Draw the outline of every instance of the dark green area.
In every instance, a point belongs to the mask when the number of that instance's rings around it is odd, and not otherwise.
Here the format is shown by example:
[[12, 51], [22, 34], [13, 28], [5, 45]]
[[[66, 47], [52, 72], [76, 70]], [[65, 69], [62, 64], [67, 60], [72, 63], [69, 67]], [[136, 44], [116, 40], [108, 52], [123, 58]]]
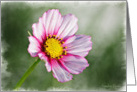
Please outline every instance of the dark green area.
[[[77, 75], [74, 75], [74, 80], [65, 83], [61, 83], [56, 80], [53, 76], [51, 72], [49, 74], [47, 71], [45, 67], [44, 62], [40, 62], [36, 67], [29, 77], [26, 80], [22, 86], [22, 88], [30, 90], [36, 90], [43, 91], [48, 90], [54, 88], [70, 88], [73, 90], [109, 90], [117, 90], [123, 86], [126, 81], [126, 61], [125, 57], [126, 53], [125, 46], [126, 45], [124, 32], [125, 30], [123, 25], [124, 19], [124, 15], [123, 16], [121, 15], [123, 19], [119, 21], [120, 25], [116, 26], [118, 27], [112, 30], [118, 30], [113, 34], [112, 38], [111, 36], [107, 38], [108, 35], [104, 35], [104, 41], [100, 42], [98, 42], [99, 36], [96, 34], [102, 34], [99, 28], [100, 25], [96, 26], [96, 22], [100, 21], [102, 15], [103, 17], [104, 12], [108, 9], [110, 5], [103, 4], [99, 6], [94, 6], [98, 8], [92, 8], [89, 9], [90, 5], [86, 5], [82, 5], [81, 4], [81, 8], [87, 10], [88, 8], [89, 12], [91, 12], [95, 9], [96, 9], [97, 13], [93, 14], [92, 18], [88, 15], [82, 18], [89, 18], [88, 25], [83, 25], [87, 28], [85, 30], [81, 30], [82, 27], [80, 25], [78, 30], [77, 34], [81, 34], [90, 35], [92, 38], [93, 45], [93, 49], [91, 50], [86, 58], [88, 61], [90, 66], [84, 70], [81, 74]], [[2, 45], [3, 49], [7, 49], [6, 51], [2, 53], [2, 57], [3, 57], [2, 63], [8, 62], [7, 68], [6, 71], [11, 73], [10, 77], [5, 75], [7, 74], [2, 74], [1, 85], [3, 90], [12, 90], [28, 68], [32, 65], [36, 58], [31, 57], [27, 50], [29, 42], [28, 41], [28, 35], [27, 31], [29, 30], [32, 34], [32, 30], [31, 28], [33, 23], [37, 22], [39, 17], [41, 17], [43, 13], [49, 9], [51, 9], [55, 8], [60, 10], [61, 14], [66, 14], [70, 13], [74, 14], [78, 17], [79, 21], [79, 23], [78, 21], [79, 26], [82, 22], [80, 18], [83, 13], [84, 15], [83, 11], [80, 11], [76, 6], [73, 12], [73, 10], [74, 6], [71, 7], [71, 3], [69, 3], [66, 7], [64, 4], [58, 3], [47, 3], [41, 5], [36, 3], [31, 5], [27, 3], [13, 3], [9, 2], [11, 3], [2, 3], [1, 16], [1, 28], [2, 26], [1, 33]], [[117, 3], [118, 11], [124, 14], [124, 12], [125, 4], [125, 3], [119, 3], [118, 5]], [[76, 3], [73, 5], [79, 6], [80, 6], [80, 5]], [[108, 38], [112, 39], [113, 40], [108, 40]], [[81, 12], [81, 16], [79, 13], [77, 12]], [[3, 43], [7, 43], [8, 47], [7, 45]], [[118, 17], [120, 16], [115, 16]]]

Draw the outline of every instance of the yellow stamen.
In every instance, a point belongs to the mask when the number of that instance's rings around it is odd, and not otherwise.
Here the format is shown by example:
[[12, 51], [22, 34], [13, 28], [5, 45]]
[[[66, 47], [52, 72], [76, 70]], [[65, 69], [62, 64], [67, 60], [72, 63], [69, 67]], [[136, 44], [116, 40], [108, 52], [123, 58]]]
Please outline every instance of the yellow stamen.
[[46, 54], [49, 55], [49, 53]]
[[60, 56], [60, 58], [63, 58], [63, 56]]
[[49, 38], [51, 38], [51, 35], [49, 35]]
[[59, 37], [56, 38], [59, 39]]
[[62, 40], [63, 40], [63, 38], [59, 39]]
[[57, 35], [53, 35], [53, 38], [57, 37], [55, 36]]
[[67, 51], [64, 51], [64, 55], [68, 54], [67, 53]]
[[46, 51], [48, 55], [49, 54], [51, 58], [59, 58], [57, 57], [61, 58], [58, 56], [61, 56], [63, 52], [63, 47], [60, 45], [62, 45], [59, 40], [58, 40], [54, 38], [50, 38], [48, 39], [47, 39], [44, 46], [45, 50], [45, 53]]
[[63, 48], [66, 49], [67, 49], [67, 45], [66, 47]]
[[57, 57], [57, 59], [60, 59], [60, 57]]

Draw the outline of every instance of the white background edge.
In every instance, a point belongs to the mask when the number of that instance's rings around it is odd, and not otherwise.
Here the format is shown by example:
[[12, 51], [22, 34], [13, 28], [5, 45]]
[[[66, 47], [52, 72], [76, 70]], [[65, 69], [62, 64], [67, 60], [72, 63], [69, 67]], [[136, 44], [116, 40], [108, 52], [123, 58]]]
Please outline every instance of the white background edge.
[[[132, 40], [133, 50], [134, 59], [135, 69], [136, 77], [137, 75], [137, 0], [128, 0], [129, 10], [130, 21], [131, 33]], [[127, 92], [137, 92], [137, 86], [127, 86]]]

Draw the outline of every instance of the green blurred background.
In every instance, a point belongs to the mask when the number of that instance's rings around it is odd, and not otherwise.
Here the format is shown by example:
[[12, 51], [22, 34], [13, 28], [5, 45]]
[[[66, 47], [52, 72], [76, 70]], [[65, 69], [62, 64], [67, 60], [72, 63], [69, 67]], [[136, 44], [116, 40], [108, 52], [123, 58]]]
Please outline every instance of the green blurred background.
[[1, 52], [2, 50], [1, 73], [1, 82], [2, 80], [1, 86], [2, 90], [12, 90], [28, 68], [32, 65], [36, 58], [31, 57], [27, 50], [29, 42], [28, 39], [28, 29], [32, 34], [32, 24], [38, 21], [39, 17], [41, 17], [44, 12], [50, 9], [59, 9], [62, 15], [67, 15], [65, 14], [71, 13], [78, 17], [78, 24], [79, 28], [76, 34], [81, 34], [90, 35], [92, 38], [93, 45], [92, 49], [86, 57], [89, 63], [89, 67], [85, 69], [82, 73], [78, 75], [74, 75], [74, 79], [68, 82], [64, 83], [59, 82], [53, 77], [52, 72], [48, 73], [45, 67], [44, 62], [39, 63], [34, 70], [26, 80], [22, 86], [20, 90], [37, 90], [41, 91], [52, 90], [82, 90], [84, 91], [89, 90], [107, 90], [111, 91], [118, 90], [123, 90], [126, 84], [126, 20], [126, 2], [119, 2], [121, 1], [113, 2], [104, 2], [98, 1], [88, 2], [90, 1], [85, 2], [81, 1], [82, 2], [71, 2], [66, 2], [2, 2], [1, 11], [1, 37], [2, 45]]

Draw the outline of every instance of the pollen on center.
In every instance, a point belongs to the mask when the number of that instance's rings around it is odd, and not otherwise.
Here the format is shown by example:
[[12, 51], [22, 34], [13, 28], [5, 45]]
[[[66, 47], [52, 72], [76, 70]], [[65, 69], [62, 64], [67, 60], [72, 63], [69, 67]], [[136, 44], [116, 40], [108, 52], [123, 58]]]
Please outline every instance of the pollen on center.
[[62, 43], [60, 41], [60, 40], [53, 38], [48, 38], [45, 42], [44, 49], [45, 47], [45, 51], [47, 54], [48, 55], [52, 58], [61, 58], [59, 57], [63, 54], [63, 50]]

